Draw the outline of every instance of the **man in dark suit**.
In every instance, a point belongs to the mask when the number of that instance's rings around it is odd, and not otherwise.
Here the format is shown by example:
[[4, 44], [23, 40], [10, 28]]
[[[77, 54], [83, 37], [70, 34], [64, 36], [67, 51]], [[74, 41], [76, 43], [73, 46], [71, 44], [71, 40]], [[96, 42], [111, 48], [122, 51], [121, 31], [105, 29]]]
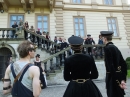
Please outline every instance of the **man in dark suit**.
[[[92, 45], [93, 43], [95, 46], [95, 40], [94, 42], [93, 37], [92, 39], [90, 34], [88, 34], [87, 37], [87, 39], [86, 39], [84, 44]], [[88, 54], [91, 55], [92, 55], [92, 47], [88, 47]]]
[[[10, 37], [14, 38], [15, 35], [15, 38], [17, 38], [16, 31], [17, 30], [13, 30], [12, 32], [12, 36]], [[16, 22], [14, 22], [14, 25], [13, 23], [12, 28], [17, 28], [18, 26]]]
[[106, 82], [107, 96], [110, 97], [124, 97], [125, 93], [124, 90], [126, 87], [126, 81], [127, 71], [127, 67], [126, 62], [125, 62], [119, 49], [111, 42], [112, 40], [112, 36], [113, 32], [111, 31], [102, 31], [100, 32], [103, 38], [103, 41], [106, 46], [104, 47], [105, 57], [106, 74]]

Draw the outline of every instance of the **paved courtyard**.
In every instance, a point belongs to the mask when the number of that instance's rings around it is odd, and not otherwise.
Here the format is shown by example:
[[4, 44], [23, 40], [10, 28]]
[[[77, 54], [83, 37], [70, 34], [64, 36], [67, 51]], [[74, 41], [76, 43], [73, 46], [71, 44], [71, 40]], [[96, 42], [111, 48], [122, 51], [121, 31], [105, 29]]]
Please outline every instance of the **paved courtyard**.
[[[42, 90], [40, 97], [63, 97], [64, 92], [67, 86], [61, 85], [57, 85], [59, 86], [53, 85], [55, 86], [49, 86], [45, 89]], [[94, 81], [96, 85], [97, 85], [101, 92], [103, 96], [103, 97], [107, 97], [106, 94], [105, 86], [105, 82], [102, 80], [103, 81], [100, 80], [98, 81]], [[127, 82], [127, 89], [125, 90], [126, 92], [126, 96], [124, 97], [130, 97], [130, 79], [128, 79]], [[2, 82], [0, 82], [0, 94], [2, 90]], [[0, 95], [0, 97], [12, 97], [10, 96], [4, 96]]]

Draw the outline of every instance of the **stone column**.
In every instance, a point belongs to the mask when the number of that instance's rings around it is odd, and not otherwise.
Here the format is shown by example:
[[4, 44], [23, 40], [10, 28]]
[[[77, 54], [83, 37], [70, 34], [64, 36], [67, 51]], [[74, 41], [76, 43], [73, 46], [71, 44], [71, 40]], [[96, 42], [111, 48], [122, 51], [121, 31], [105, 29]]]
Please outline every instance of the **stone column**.
[[56, 19], [55, 23], [56, 21], [56, 27], [55, 25], [56, 29], [56, 33], [55, 31], [56, 36], [60, 37], [64, 37], [64, 33], [63, 22], [63, 0], [56, 0], [55, 3], [55, 7], [57, 7], [53, 10], [55, 10], [55, 15]]
[[128, 1], [126, 0], [121, 0], [122, 2], [123, 11], [124, 10], [128, 10]]
[[127, 37], [126, 38], [128, 41], [128, 43], [127, 43], [130, 49], [130, 13], [123, 13], [124, 17], [123, 20], [124, 18], [124, 23]]

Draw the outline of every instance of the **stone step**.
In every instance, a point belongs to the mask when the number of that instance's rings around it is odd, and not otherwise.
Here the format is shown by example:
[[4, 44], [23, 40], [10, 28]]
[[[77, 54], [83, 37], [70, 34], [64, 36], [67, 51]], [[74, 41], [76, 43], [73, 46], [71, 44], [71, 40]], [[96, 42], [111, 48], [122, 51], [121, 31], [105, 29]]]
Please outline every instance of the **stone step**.
[[56, 73], [49, 73], [49, 77], [55, 77], [56, 75]]
[[56, 75], [57, 73], [61, 73], [63, 71], [61, 70], [55, 70]]

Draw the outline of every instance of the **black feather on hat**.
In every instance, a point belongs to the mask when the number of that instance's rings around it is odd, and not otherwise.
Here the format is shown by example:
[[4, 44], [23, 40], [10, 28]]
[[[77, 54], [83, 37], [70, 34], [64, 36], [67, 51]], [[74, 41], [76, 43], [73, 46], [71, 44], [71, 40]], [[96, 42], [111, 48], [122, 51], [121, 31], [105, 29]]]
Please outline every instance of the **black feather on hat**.
[[38, 54], [35, 56], [40, 58], [40, 55]]

